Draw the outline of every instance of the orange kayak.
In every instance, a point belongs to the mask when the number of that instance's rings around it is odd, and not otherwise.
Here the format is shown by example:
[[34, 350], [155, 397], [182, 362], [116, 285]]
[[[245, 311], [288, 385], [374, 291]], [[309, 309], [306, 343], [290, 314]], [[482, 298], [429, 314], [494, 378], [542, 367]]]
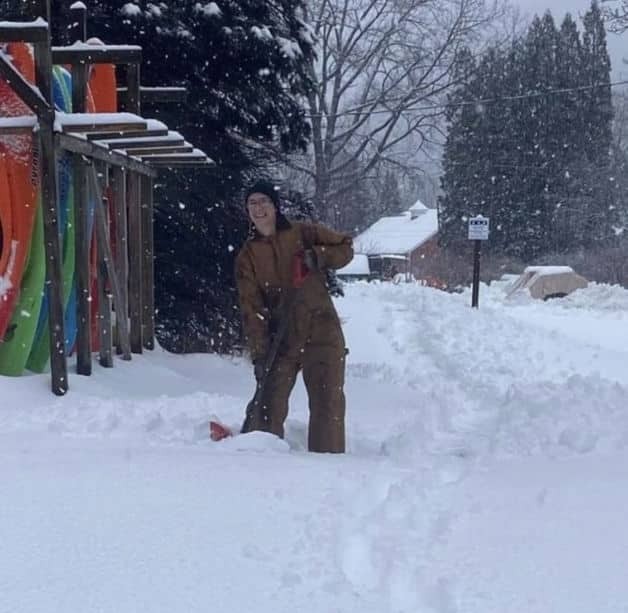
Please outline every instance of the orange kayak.
[[[0, 259], [0, 273], [4, 289], [0, 296], [0, 343], [3, 339], [20, 294], [20, 283], [27, 263], [36, 212], [38, 181], [38, 170], [32, 135], [1, 135], [0, 140], [0, 156], [5, 170], [0, 169], [0, 217], [2, 221], [2, 247]], [[14, 66], [32, 83], [35, 79], [34, 61], [30, 46], [25, 43], [9, 43], [6, 48], [6, 52], [12, 59]], [[0, 117], [15, 117], [33, 114], [4, 80], [0, 80]]]

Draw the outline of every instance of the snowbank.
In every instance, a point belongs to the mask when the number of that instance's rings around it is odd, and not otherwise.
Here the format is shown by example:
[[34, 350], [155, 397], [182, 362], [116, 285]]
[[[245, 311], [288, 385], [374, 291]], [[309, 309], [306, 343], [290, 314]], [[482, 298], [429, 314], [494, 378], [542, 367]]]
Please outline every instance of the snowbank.
[[470, 294], [449, 294], [418, 285], [359, 282], [345, 286], [346, 297], [337, 300], [349, 348], [346, 383], [348, 452], [345, 456], [306, 454], [307, 400], [301, 381], [294, 391], [285, 442], [260, 432], [212, 444], [208, 438], [208, 419], [214, 414], [237, 429], [254, 388], [251, 367], [245, 360], [196, 355], [176, 357], [158, 349], [108, 370], [96, 366], [93, 378], [72, 376], [69, 396], [51, 397], [47, 375], [0, 379], [0, 543], [0, 610], [41, 613], [53, 610], [113, 613], [195, 611], [265, 612], [328, 611], [370, 613], [616, 613], [628, 601], [625, 520], [628, 448], [628, 328], [627, 291], [595, 284], [561, 301], [505, 303], [498, 284], [481, 287], [480, 309], [470, 309]]

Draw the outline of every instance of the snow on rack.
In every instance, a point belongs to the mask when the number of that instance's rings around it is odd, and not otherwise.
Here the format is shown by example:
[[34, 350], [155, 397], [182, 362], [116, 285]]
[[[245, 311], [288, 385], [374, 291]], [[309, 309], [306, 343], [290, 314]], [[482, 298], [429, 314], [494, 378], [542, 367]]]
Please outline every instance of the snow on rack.
[[0, 130], [5, 129], [14, 129], [29, 128], [34, 129], [37, 125], [37, 120], [35, 116], [16, 116], [18, 117], [4, 118], [0, 118]]
[[96, 43], [95, 39], [90, 39], [90, 41], [85, 42], [81, 41], [77, 41], [68, 46], [60, 47], [53, 47], [53, 51], [59, 49], [68, 50], [66, 49], [79, 50], [84, 50], [93, 51], [94, 49], [112, 51], [141, 51], [143, 47], [136, 45], [107, 45], [100, 42]]
[[[163, 123], [158, 120], [152, 119], [145, 119], [145, 120], [147, 124], [147, 129], [152, 130], [162, 130], [167, 129], [167, 126]], [[174, 134], [176, 133], [174, 132], [170, 132]]]
[[62, 126], [82, 125], [88, 122], [93, 124], [128, 123], [132, 123], [145, 120], [139, 116], [131, 113], [72, 113], [56, 112], [56, 123]]
[[32, 21], [27, 21], [23, 22], [19, 21], [0, 21], [0, 28], [22, 28], [22, 29], [46, 27], [48, 25], [47, 21], [40, 17]]

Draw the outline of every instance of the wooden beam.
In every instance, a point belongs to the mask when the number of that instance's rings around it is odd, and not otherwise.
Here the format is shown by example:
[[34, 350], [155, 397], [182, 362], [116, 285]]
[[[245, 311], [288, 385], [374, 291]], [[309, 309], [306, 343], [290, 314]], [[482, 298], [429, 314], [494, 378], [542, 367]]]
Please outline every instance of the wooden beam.
[[192, 162], [202, 162], [208, 160], [207, 156], [203, 154], [193, 155], [195, 154], [171, 154], [173, 155], [165, 154], [160, 154], [158, 155], [147, 155], [139, 156], [142, 162], [152, 162], [154, 161], [162, 163], [179, 162], [191, 161]]
[[142, 56], [142, 49], [138, 46], [108, 46], [92, 45], [86, 44], [75, 44], [71, 46], [52, 48], [52, 59], [54, 64], [61, 65], [92, 64], [137, 64], [141, 62]]
[[191, 145], [184, 146], [176, 146], [170, 147], [166, 146], [152, 147], [125, 147], [124, 149], [128, 155], [136, 156], [164, 154], [171, 153], [171, 154], [184, 153], [191, 153], [195, 148]]
[[115, 266], [120, 288], [120, 302], [115, 305], [116, 321], [116, 333], [115, 340], [118, 352], [122, 354], [122, 359], [131, 360], [130, 337], [121, 333], [121, 318], [125, 319], [128, 331], [128, 283], [129, 269], [128, 258], [126, 180], [126, 172], [121, 167], [113, 167], [111, 177], [111, 185], [113, 196], [115, 227]]
[[140, 174], [156, 177], [156, 170], [138, 160], [86, 140], [69, 134], [61, 134], [57, 133], [56, 138], [59, 146], [66, 150], [99, 160], [111, 165], [119, 166]]
[[130, 334], [131, 352], [141, 354], [143, 350], [142, 325], [142, 315], [143, 311], [142, 300], [142, 235], [141, 212], [141, 180], [138, 174], [132, 172], [127, 175], [128, 230], [129, 272], [129, 300]]
[[[46, 264], [46, 280], [48, 292], [48, 309], [51, 361], [51, 384], [53, 393], [60, 396], [68, 392], [68, 379], [64, 325], [62, 271], [58, 219], [56, 150], [54, 135], [54, 114], [43, 107], [38, 115], [39, 119], [41, 186], [41, 200], [43, 209]], [[35, 44], [35, 61], [36, 83], [49, 108], [53, 109], [52, 76], [52, 60], [50, 50], [50, 35], [49, 30], [46, 39]], [[50, 0], [39, 2], [40, 9], [48, 19], [50, 12]]]
[[147, 130], [118, 131], [91, 133], [86, 134], [86, 138], [91, 141], [105, 140], [109, 140], [121, 138], [142, 138], [149, 137], [168, 136], [169, 130], [167, 129], [145, 129]]
[[102, 176], [102, 181], [106, 186], [107, 178], [107, 168], [99, 162], [97, 167], [94, 163], [89, 169], [92, 187], [92, 196], [96, 205], [95, 214], [96, 234], [97, 268], [98, 316], [99, 348], [99, 364], [106, 368], [113, 368], [112, 307], [111, 296], [107, 289], [111, 279], [109, 273], [109, 266], [113, 266], [112, 254], [108, 250], [110, 238], [109, 231], [108, 200], [97, 175]]
[[209, 161], [199, 162], [158, 162], [152, 161], [148, 163], [155, 168], [214, 168], [216, 164]]
[[[92, 373], [91, 303], [91, 296], [90, 251], [92, 235], [89, 226], [89, 217], [90, 205], [87, 178], [87, 164], [82, 155], [74, 154], [73, 161], [74, 210], [76, 233], [76, 269], [77, 301], [76, 305], [77, 315], [77, 373], [89, 377]], [[84, 113], [86, 109], [86, 99], [88, 75], [87, 66], [83, 65], [72, 66], [72, 109], [74, 113]]]
[[[180, 87], [152, 87], [140, 86], [140, 100], [141, 104], [150, 104], [148, 105], [175, 103], [184, 103], [187, 99], [187, 92], [186, 88]], [[123, 108], [126, 108], [126, 104], [128, 93], [128, 88], [124, 87], [118, 87], [118, 98]]]
[[19, 42], [34, 43], [45, 42], [48, 38], [48, 24], [41, 19], [30, 22], [0, 22], [0, 42], [8, 43], [11, 42]]
[[142, 177], [141, 193], [142, 243], [142, 332], [143, 348], [153, 350], [155, 346], [155, 312], [154, 289], [154, 250], [153, 227], [153, 180], [149, 177]]
[[104, 123], [86, 120], [87, 121], [80, 123], [76, 122], [65, 124], [61, 122], [61, 129], [63, 133], [79, 133], [94, 132], [121, 131], [142, 130], [146, 128], [146, 123], [141, 121], [118, 122], [114, 121]]
[[104, 143], [111, 149], [127, 149], [135, 146], [138, 147], [158, 147], [166, 145], [178, 146], [182, 146], [186, 145], [184, 137], [174, 138], [171, 135], [163, 138], [158, 137], [153, 139], [149, 138], [139, 140], [137, 139], [119, 139]]
[[6, 54], [0, 52], [0, 75], [11, 87], [20, 98], [35, 114], [40, 115], [45, 113], [52, 115], [53, 111], [53, 107], [49, 104], [39, 91], [32, 86], [13, 65]]
[[82, 3], [74, 3], [70, 8], [70, 17], [71, 21], [70, 30], [70, 39], [76, 41], [84, 42], [87, 38], [87, 7]]
[[0, 126], [0, 135], [32, 135], [33, 131], [33, 127], [21, 126]]
[[126, 68], [127, 86], [127, 93], [125, 106], [127, 111], [139, 115], [141, 111], [141, 107], [140, 72], [140, 67], [139, 63], [128, 64]]
[[[96, 229], [99, 245], [102, 245], [104, 260], [104, 264], [110, 282], [115, 304], [117, 310], [123, 303], [122, 292], [116, 270], [114, 264], [114, 260], [110, 245], [106, 210], [105, 206], [106, 200], [98, 182], [95, 168], [92, 165], [89, 175], [96, 204], [95, 219]], [[124, 343], [128, 345], [129, 333], [128, 323], [125, 317], [119, 318], [119, 331]]]
[[88, 221], [89, 213], [88, 188], [85, 162], [82, 155], [76, 153], [72, 156], [73, 160], [74, 214], [76, 250], [75, 274], [76, 280], [77, 338], [76, 342], [77, 360], [77, 374], [89, 376], [93, 373], [91, 355], [92, 351], [91, 334], [91, 305], [90, 294], [91, 290], [90, 259], [91, 234]]

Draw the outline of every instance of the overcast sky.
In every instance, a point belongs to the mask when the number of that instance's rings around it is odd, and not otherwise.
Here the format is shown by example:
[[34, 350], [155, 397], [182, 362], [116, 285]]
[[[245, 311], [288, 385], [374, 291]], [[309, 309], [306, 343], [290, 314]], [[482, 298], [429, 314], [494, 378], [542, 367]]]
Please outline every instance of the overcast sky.
[[[543, 13], [549, 8], [557, 22], [560, 23], [565, 13], [570, 12], [574, 17], [583, 15], [590, 6], [590, 0], [511, 0], [512, 3], [520, 7], [523, 12], [532, 15], [535, 13]], [[622, 35], [608, 34], [608, 46], [611, 57], [614, 79], [628, 79], [628, 66], [622, 62], [622, 58], [628, 58], [628, 31]]]

